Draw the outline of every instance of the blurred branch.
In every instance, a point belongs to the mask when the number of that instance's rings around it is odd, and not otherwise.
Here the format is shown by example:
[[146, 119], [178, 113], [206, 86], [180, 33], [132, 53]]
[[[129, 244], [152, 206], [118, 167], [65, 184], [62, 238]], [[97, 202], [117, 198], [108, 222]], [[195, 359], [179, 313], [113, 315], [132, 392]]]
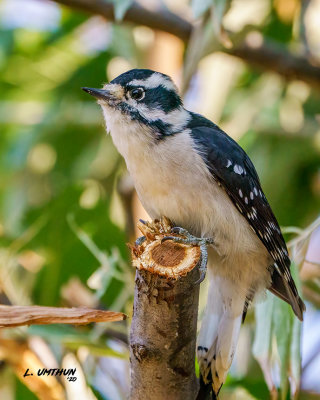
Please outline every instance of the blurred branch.
[[320, 308], [320, 294], [316, 291], [310, 288], [305, 284], [304, 283], [302, 288], [303, 292], [303, 298], [304, 298], [313, 304], [316, 308]]
[[299, 399], [300, 400], [319, 400], [320, 398], [320, 394], [318, 393], [313, 392], [311, 391], [303, 390], [300, 392]]
[[308, 358], [305, 362], [303, 366], [302, 374], [305, 374], [307, 369], [308, 369], [311, 364], [315, 361], [315, 359], [319, 357], [320, 353], [320, 341], [313, 346], [313, 350], [311, 354], [310, 354]]
[[[188, 41], [193, 26], [186, 20], [164, 8], [151, 11], [134, 2], [127, 11], [124, 17], [124, 21], [139, 25], [143, 25], [170, 33], [178, 37], [184, 41]], [[98, 14], [103, 16], [107, 19], [114, 21], [115, 20], [114, 9], [114, 3], [103, 0], [53, 0], [58, 3], [63, 4], [74, 9], [94, 14]]]
[[306, 14], [309, 8], [311, 1], [312, 0], [305, 0], [301, 2], [301, 8], [299, 22], [299, 27], [300, 27], [299, 31], [299, 35], [302, 42], [304, 46], [304, 51], [306, 56], [310, 55], [310, 51], [309, 44], [307, 39], [306, 30]]
[[113, 339], [116, 339], [127, 345], [128, 345], [128, 336], [126, 333], [122, 332], [112, 329], [105, 329], [103, 332], [104, 335]]
[[88, 324], [94, 322], [101, 322], [120, 321], [126, 318], [125, 314], [117, 312], [106, 311], [83, 308], [61, 308], [37, 306], [0, 306], [0, 328], [37, 324], [54, 324], [58, 323], [71, 324]]
[[[320, 91], [320, 67], [311, 64], [306, 58], [294, 55], [281, 45], [269, 42], [265, 43], [258, 47], [252, 46], [247, 43], [243, 42], [231, 48], [227, 49], [222, 46], [219, 50], [240, 58], [249, 63], [261, 69], [274, 71], [289, 79], [299, 79], [305, 81]], [[143, 25], [170, 33], [178, 37], [185, 42], [188, 42], [195, 25], [164, 8], [153, 10], [147, 9], [134, 2], [124, 16], [124, 21], [139, 25]], [[93, 14], [98, 14], [109, 20], [115, 21], [113, 3], [102, 0], [53, 0], [59, 3], [75, 9]]]
[[270, 42], [264, 42], [264, 44], [259, 47], [253, 47], [246, 43], [243, 43], [230, 49], [226, 49], [225, 51], [230, 54], [238, 57], [259, 68], [270, 70], [278, 73], [288, 79], [301, 79], [320, 90], [320, 67], [312, 65], [307, 59], [301, 56], [297, 56], [289, 52], [282, 46], [278, 44]]
[[[280, 127], [275, 124], [268, 124], [264, 121], [253, 121], [252, 125], [252, 129], [260, 135], [266, 135], [285, 137], [289, 139], [303, 138], [309, 140], [314, 137], [317, 133], [319, 129], [319, 125], [315, 119], [308, 118], [305, 114], [305, 119], [303, 125], [299, 130], [295, 131], [288, 131]], [[286, 233], [292, 233], [299, 234], [303, 231], [300, 228], [299, 232], [296, 227], [295, 230], [287, 230], [290, 227], [285, 227]]]
[[130, 241], [134, 240], [135, 234], [135, 230], [134, 219], [132, 209], [133, 198], [135, 190], [134, 186], [133, 181], [128, 172], [125, 172], [120, 178], [118, 182], [117, 188], [122, 202], [126, 220], [126, 234]]

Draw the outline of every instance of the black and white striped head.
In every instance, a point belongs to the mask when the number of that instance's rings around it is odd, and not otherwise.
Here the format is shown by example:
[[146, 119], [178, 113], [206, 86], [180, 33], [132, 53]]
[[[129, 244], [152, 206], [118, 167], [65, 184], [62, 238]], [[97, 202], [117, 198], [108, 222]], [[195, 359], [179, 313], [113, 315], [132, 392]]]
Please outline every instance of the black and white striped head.
[[[133, 69], [120, 75], [109, 83], [104, 85], [102, 89], [84, 88], [82, 89], [97, 98], [103, 110], [107, 125], [110, 120], [116, 118], [124, 124], [134, 121], [138, 123], [144, 128], [149, 128], [158, 139], [179, 131], [188, 123], [188, 113], [183, 107], [182, 101], [178, 93], [177, 88], [169, 76], [161, 73], [146, 69]], [[112, 129], [111, 125], [107, 128]]]

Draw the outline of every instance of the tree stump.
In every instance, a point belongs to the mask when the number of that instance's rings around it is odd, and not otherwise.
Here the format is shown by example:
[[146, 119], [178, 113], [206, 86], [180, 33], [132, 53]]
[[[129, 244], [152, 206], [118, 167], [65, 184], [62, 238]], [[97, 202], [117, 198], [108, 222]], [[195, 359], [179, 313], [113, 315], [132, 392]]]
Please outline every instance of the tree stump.
[[156, 220], [152, 223], [140, 223], [139, 228], [147, 239], [142, 244], [131, 248], [132, 252], [133, 264], [136, 268], [134, 307], [130, 335], [131, 388], [130, 393], [130, 400], [194, 400], [198, 390], [198, 385], [195, 373], [195, 356], [199, 290], [199, 285], [194, 283], [199, 279], [199, 271], [197, 267], [201, 258], [200, 247], [174, 243], [170, 240], [161, 243], [161, 239], [168, 235], [172, 236], [171, 229], [172, 225], [168, 219], [162, 217], [161, 221]]

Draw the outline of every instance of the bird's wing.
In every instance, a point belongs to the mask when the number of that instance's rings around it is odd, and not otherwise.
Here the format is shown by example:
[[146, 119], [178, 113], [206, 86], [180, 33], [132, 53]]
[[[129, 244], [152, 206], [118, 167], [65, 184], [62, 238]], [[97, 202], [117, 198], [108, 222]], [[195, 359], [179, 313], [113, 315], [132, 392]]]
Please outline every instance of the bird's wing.
[[299, 296], [294, 282], [290, 272], [290, 261], [286, 245], [278, 223], [264, 194], [255, 168], [247, 154], [237, 143], [218, 127], [213, 124], [209, 126], [191, 126], [191, 134], [196, 147], [206, 163], [215, 180], [222, 186], [235, 206], [247, 221], [266, 248], [274, 261], [275, 271], [275, 278], [270, 289], [275, 294], [289, 302], [298, 318], [302, 320], [302, 313], [305, 307]]

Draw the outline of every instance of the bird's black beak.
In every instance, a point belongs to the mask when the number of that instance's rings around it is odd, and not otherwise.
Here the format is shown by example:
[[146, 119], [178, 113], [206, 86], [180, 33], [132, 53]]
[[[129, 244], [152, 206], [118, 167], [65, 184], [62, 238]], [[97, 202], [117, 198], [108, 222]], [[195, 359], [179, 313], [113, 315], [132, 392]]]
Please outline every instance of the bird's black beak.
[[106, 100], [106, 101], [110, 100], [114, 100], [114, 95], [107, 90], [102, 89], [90, 88], [86, 87], [82, 87], [82, 91], [83, 90], [93, 96], [98, 99]]

